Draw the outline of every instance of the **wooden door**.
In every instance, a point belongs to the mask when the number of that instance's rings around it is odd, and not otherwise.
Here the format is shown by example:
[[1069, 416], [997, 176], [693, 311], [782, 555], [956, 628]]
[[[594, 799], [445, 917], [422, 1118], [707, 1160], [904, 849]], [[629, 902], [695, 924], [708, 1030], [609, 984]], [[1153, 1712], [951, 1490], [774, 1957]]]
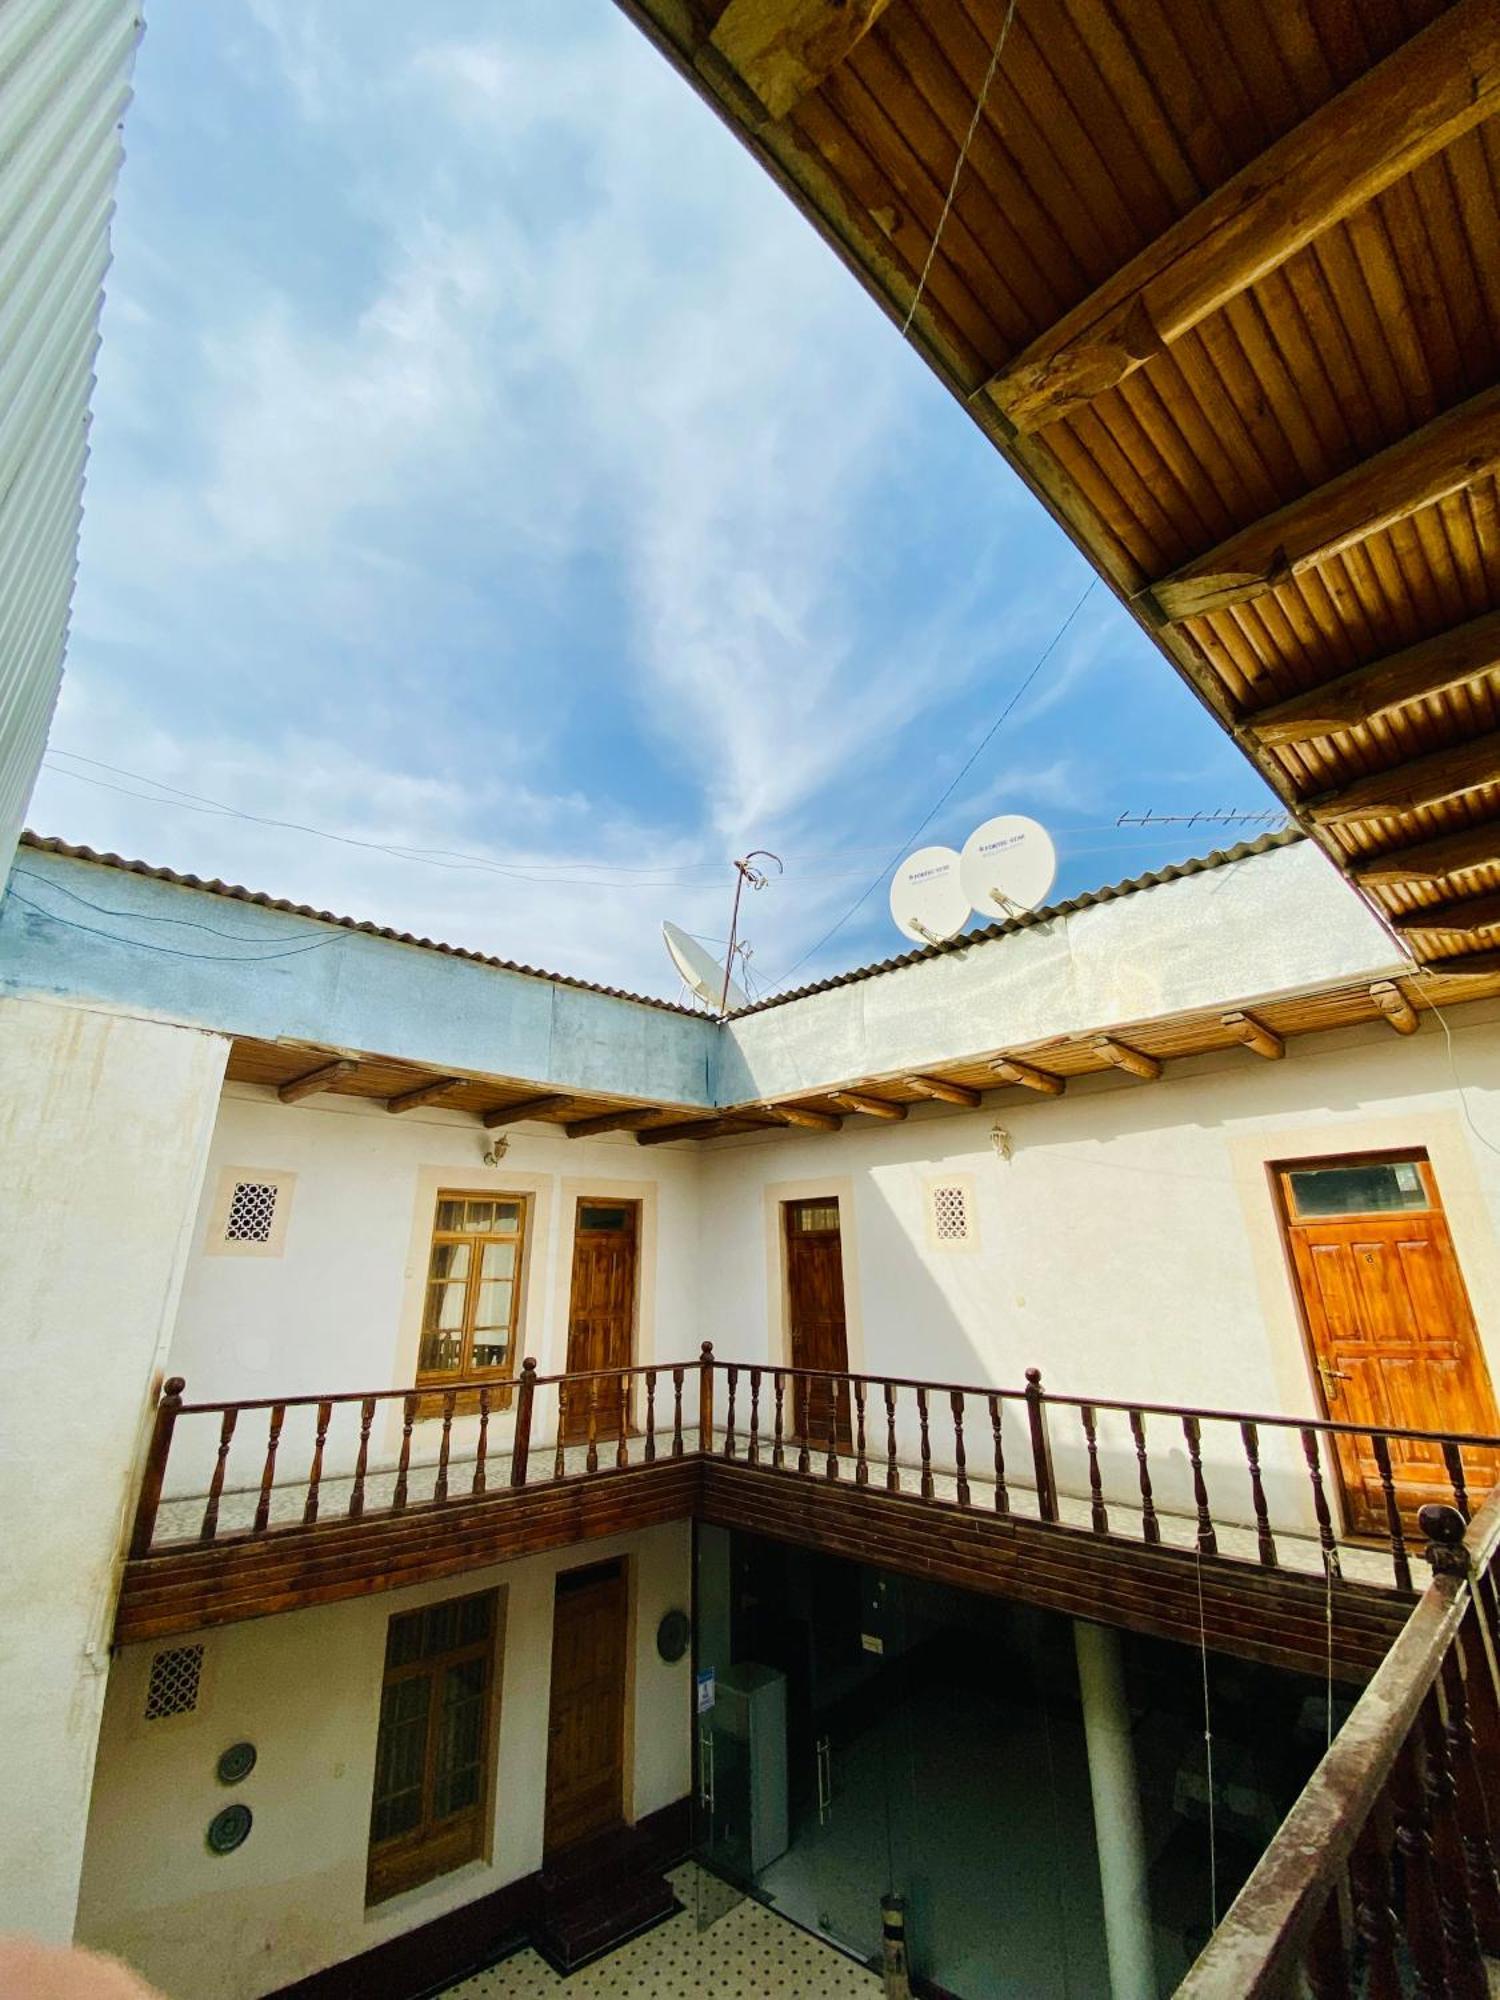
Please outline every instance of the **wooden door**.
[[627, 1612], [626, 1579], [622, 1560], [559, 1573], [555, 1591], [544, 1846], [548, 1855], [622, 1822], [623, 1762]]
[[[848, 1362], [839, 1207], [836, 1197], [784, 1204], [790, 1357], [793, 1368], [829, 1371], [830, 1375], [847, 1376]], [[797, 1379], [792, 1406], [797, 1433], [813, 1444], [825, 1444], [832, 1429], [841, 1448], [851, 1449], [849, 1385]]]
[[[633, 1360], [637, 1283], [638, 1204], [583, 1199], [576, 1206], [566, 1372], [628, 1367]], [[582, 1386], [564, 1399], [564, 1437], [576, 1443], [589, 1434], [591, 1405], [596, 1437], [615, 1438], [628, 1409], [624, 1378]]]
[[[1430, 1164], [1414, 1156], [1302, 1163], [1279, 1171], [1288, 1238], [1313, 1359], [1329, 1418], [1363, 1426], [1435, 1430], [1491, 1436], [1500, 1433], [1500, 1416]], [[1368, 1438], [1340, 1440], [1336, 1448], [1350, 1531], [1383, 1535], [1388, 1525], [1383, 1483]], [[1390, 1453], [1397, 1499], [1409, 1525], [1422, 1503], [1452, 1500], [1451, 1483], [1439, 1449], [1391, 1440]], [[1500, 1478], [1500, 1453], [1468, 1447], [1461, 1455], [1473, 1504]]]

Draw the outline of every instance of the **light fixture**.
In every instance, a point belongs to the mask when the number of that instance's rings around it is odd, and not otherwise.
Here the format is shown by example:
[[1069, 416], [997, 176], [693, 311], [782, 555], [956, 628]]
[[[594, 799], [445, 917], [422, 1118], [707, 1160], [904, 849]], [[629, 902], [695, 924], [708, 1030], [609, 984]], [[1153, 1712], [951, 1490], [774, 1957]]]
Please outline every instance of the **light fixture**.
[[1010, 1131], [998, 1122], [992, 1126], [990, 1133], [991, 1143], [998, 1158], [1009, 1161], [1012, 1156], [1012, 1141]]
[[499, 1165], [508, 1152], [509, 1138], [503, 1133], [487, 1139], [482, 1146], [482, 1160], [485, 1165], [493, 1167]]

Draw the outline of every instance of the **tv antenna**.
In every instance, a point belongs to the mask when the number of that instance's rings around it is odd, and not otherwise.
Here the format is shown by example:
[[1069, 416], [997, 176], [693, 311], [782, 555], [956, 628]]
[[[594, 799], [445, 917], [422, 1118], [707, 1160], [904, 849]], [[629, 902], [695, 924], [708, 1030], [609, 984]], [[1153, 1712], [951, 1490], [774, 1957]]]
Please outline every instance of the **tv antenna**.
[[692, 993], [715, 1013], [735, 1011], [749, 1004], [748, 997], [730, 976], [729, 961], [722, 968], [713, 956], [693, 937], [671, 922], [664, 922], [662, 928], [663, 939], [669, 954], [682, 979]]
[[[767, 887], [768, 874], [752, 865], [761, 859], [774, 864], [778, 876], [783, 873], [783, 864], [779, 856], [765, 850], [753, 850], [745, 857], [734, 862], [737, 876], [719, 1011], [721, 1018], [747, 1004], [747, 999], [731, 978], [731, 969], [737, 950], [744, 951], [738, 944], [738, 925], [742, 895], [747, 884], [757, 892]], [[730, 997], [732, 988], [739, 996], [732, 1010]]]
[[1057, 873], [1056, 849], [1050, 835], [1040, 823], [1024, 815], [998, 815], [975, 828], [964, 844], [958, 866], [963, 895], [977, 913], [993, 919], [998, 912], [1003, 918], [1026, 913], [1040, 905], [1051, 889]]
[[959, 880], [959, 855], [949, 846], [928, 846], [914, 852], [897, 868], [890, 887], [890, 908], [893, 919], [904, 935], [918, 943], [940, 944], [958, 933], [967, 922], [971, 903]]

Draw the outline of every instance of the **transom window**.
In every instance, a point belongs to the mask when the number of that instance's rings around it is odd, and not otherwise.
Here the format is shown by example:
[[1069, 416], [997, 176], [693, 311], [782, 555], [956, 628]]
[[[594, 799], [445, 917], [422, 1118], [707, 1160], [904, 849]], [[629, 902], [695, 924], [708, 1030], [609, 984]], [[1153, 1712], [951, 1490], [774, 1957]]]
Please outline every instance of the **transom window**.
[[837, 1232], [840, 1226], [838, 1202], [835, 1198], [825, 1201], [806, 1201], [789, 1204], [792, 1230], [798, 1235]]
[[1343, 1162], [1326, 1162], [1283, 1170], [1294, 1215], [1301, 1220], [1424, 1210], [1434, 1205], [1428, 1182], [1429, 1169], [1425, 1159], [1415, 1157], [1407, 1159], [1371, 1159]]
[[497, 1593], [489, 1591], [397, 1615], [389, 1621], [373, 1794], [366, 1900], [373, 1904], [475, 1858], [483, 1851], [488, 1790]]
[[446, 1192], [439, 1194], [430, 1256], [418, 1366], [418, 1381], [436, 1381], [511, 1375], [514, 1368], [526, 1210], [522, 1197], [478, 1197]]

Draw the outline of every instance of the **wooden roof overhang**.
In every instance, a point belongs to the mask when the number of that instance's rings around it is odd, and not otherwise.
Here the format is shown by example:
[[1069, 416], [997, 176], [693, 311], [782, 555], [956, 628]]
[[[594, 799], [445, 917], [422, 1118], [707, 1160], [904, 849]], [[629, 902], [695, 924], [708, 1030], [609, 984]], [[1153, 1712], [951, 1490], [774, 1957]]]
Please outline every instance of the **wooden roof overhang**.
[[[1480, 974], [1500, 966], [1500, 6], [1493, 0], [1269, 0], [1019, 0], [911, 328], [921, 352], [1290, 808], [1424, 965]], [[1009, 0], [619, 0], [760, 158], [894, 320], [907, 318]]]

